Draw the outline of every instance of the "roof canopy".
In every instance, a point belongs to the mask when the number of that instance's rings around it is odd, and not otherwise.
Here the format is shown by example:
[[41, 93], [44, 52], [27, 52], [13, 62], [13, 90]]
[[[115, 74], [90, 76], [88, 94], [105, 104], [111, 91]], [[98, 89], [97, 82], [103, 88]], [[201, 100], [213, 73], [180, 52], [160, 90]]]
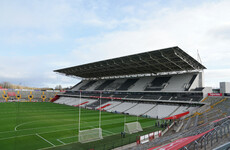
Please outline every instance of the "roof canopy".
[[95, 62], [77, 66], [56, 70], [53, 71], [56, 72], [61, 73], [68, 76], [74, 76], [84, 78], [95, 78], [115, 76], [131, 75], [140, 74], [156, 74], [165, 72], [186, 71], [199, 70], [206, 69], [205, 67], [185, 52], [178, 47], [171, 47], [168, 48], [152, 51], [121, 57]]

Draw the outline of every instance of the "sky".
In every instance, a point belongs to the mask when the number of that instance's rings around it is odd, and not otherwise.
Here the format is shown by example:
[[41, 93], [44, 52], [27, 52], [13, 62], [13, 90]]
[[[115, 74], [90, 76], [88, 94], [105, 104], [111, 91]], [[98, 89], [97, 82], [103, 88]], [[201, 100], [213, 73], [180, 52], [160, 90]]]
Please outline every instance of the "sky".
[[219, 82], [230, 82], [230, 8], [230, 0], [224, 0], [135, 0], [19, 0], [0, 0], [0, 83], [5, 81], [25, 86], [40, 87], [54, 87], [59, 84], [65, 87], [75, 85], [80, 79], [67, 77], [54, 73], [53, 70], [74, 66], [96, 61], [128, 55], [147, 51], [160, 49], [174, 46], [178, 46], [197, 60], [197, 50], [202, 60], [203, 65], [207, 67], [205, 71], [204, 79], [205, 86], [219, 87]]

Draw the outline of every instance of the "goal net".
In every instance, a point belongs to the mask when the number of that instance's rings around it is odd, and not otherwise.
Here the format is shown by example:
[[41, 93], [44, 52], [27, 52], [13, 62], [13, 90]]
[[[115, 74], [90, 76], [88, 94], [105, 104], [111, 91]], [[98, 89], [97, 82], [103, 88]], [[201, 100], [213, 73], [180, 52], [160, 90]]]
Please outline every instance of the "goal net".
[[124, 132], [130, 134], [138, 132], [143, 131], [143, 130], [139, 122], [132, 122], [130, 123], [125, 123], [124, 128]]
[[84, 130], [79, 131], [78, 140], [80, 143], [85, 143], [94, 141], [98, 140], [103, 139], [102, 134], [102, 129], [100, 128], [96, 128], [92, 129]]

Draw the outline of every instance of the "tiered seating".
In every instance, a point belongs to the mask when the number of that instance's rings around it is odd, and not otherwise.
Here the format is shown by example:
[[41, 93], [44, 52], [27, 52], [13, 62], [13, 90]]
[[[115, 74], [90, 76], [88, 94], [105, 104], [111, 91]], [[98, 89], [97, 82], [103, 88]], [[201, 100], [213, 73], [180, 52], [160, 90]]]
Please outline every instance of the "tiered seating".
[[127, 90], [139, 80], [139, 78], [135, 78], [137, 79], [128, 79], [116, 90], [125, 90], [123, 91]]
[[95, 91], [93, 90], [104, 82], [106, 81], [104, 80], [98, 80], [98, 81], [93, 84], [93, 85], [88, 88], [87, 87], [87, 91]]
[[116, 80], [114, 79], [109, 79], [111, 80], [107, 80], [103, 83], [94, 89], [97, 90], [103, 90], [110, 84]]
[[146, 115], [147, 115], [154, 118], [164, 118], [169, 116], [172, 112], [176, 110], [179, 106], [169, 105], [158, 105], [152, 109], [145, 114]]
[[141, 78], [137, 81], [136, 81], [135, 85], [129, 88], [128, 91], [131, 92], [137, 92], [144, 91], [144, 89], [148, 83], [149, 83], [156, 77], [145, 77]]
[[123, 103], [115, 107], [108, 110], [110, 112], [115, 112], [113, 111], [119, 112], [123, 112], [127, 110], [136, 105], [138, 104], [136, 103], [123, 102]]
[[110, 103], [105, 105], [104, 105], [100, 107], [100, 106], [96, 109], [98, 110], [102, 110], [111, 105]]
[[189, 86], [184, 90], [187, 91], [190, 89], [190, 88], [195, 79], [196, 79], [197, 75], [196, 73], [194, 76], [193, 74], [193, 76], [189, 82]]
[[[75, 106], [81, 104], [80, 106], [83, 107], [91, 104], [97, 101], [93, 100], [85, 99], [82, 98], [80, 103], [80, 98], [66, 97], [60, 97], [59, 99], [54, 102], [54, 103], [63, 104], [71, 106]], [[88, 103], [85, 103], [86, 102]]]
[[145, 89], [145, 91], [159, 91], [163, 89], [164, 88], [164, 84], [168, 82], [171, 77], [156, 77]]
[[145, 113], [151, 109], [156, 105], [154, 104], [137, 104], [137, 105], [126, 111], [125, 112], [125, 113], [129, 113], [130, 115], [134, 115], [139, 116]]
[[80, 82], [73, 86], [71, 89], [72, 90], [76, 89], [79, 85], [83, 83], [83, 81], [80, 81]]
[[220, 97], [210, 96], [203, 102], [210, 103], [211, 105], [214, 104], [219, 101], [223, 99], [223, 97]]
[[110, 101], [106, 103], [103, 105], [112, 104], [104, 108], [104, 110], [108, 110], [116, 106], [117, 106], [123, 102], [115, 101]]
[[96, 82], [96, 80], [92, 80], [90, 81], [78, 89], [81, 90], [85, 90], [91, 86]]
[[183, 113], [184, 112], [189, 111], [189, 107], [187, 106], [180, 106], [178, 109], [171, 114], [169, 115], [171, 116]]
[[65, 104], [67, 100], [68, 101], [72, 99], [73, 98], [65, 97], [60, 97], [59, 99], [54, 102], [55, 103], [61, 104]]
[[0, 90], [0, 102], [3, 101], [5, 101], [2, 96], [4, 94], [3, 90]]
[[32, 92], [33, 96], [33, 99], [40, 100], [41, 100], [42, 91], [37, 91], [35, 92], [36, 91]]
[[163, 89], [161, 90], [164, 91], [185, 91], [185, 88], [187, 87], [185, 87], [190, 81], [193, 75], [194, 74], [180, 74], [172, 76], [168, 82], [169, 84]]
[[219, 109], [220, 110], [228, 116], [230, 116], [230, 108], [229, 110], [230, 102], [230, 98], [227, 98], [226, 100], [222, 102], [217, 105], [216, 104], [217, 109]]
[[78, 89], [89, 82], [89, 80], [82, 80], [82, 81], [78, 83], [71, 88], [71, 90], [75, 91], [80, 90]]
[[120, 86], [123, 84], [126, 79], [116, 79], [115, 81], [108, 85], [105, 89], [105, 90], [112, 91], [110, 90], [115, 90]]
[[101, 102], [100, 101], [100, 100], [94, 101], [94, 103], [88, 104], [87, 107], [89, 107], [93, 109], [98, 108], [96, 107], [100, 107], [100, 103], [101, 103], [101, 107], [102, 106], [104, 106], [102, 105], [108, 102], [108, 100], [105, 100], [101, 99]]

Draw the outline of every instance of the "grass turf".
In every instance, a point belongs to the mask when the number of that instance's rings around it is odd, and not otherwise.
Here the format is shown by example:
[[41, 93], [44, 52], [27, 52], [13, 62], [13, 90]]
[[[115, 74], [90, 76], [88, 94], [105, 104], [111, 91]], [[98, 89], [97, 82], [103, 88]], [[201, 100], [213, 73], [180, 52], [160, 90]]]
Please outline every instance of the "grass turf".
[[[123, 131], [124, 121], [124, 115], [120, 114], [115, 114], [106, 112], [102, 112], [101, 118], [102, 122], [103, 140], [93, 142], [84, 144], [80, 144], [78, 141], [78, 108], [69, 106], [52, 103], [31, 103], [27, 102], [21, 103], [13, 102], [11, 103], [0, 103], [0, 148], [6, 150], [23, 150], [28, 149], [32, 150], [37, 149], [77, 149], [81, 150], [86, 149], [108, 149], [130, 143], [135, 141], [137, 135], [142, 135], [153, 131], [160, 130], [160, 128], [152, 127], [155, 123], [155, 119], [144, 118], [140, 117], [138, 119], [142, 126], [145, 131], [130, 135], [126, 135], [126, 138], [120, 138], [120, 132]], [[96, 128], [98, 128], [99, 111], [81, 109], [81, 130]], [[133, 116], [126, 116], [126, 121], [131, 122], [136, 121], [137, 118]]]

